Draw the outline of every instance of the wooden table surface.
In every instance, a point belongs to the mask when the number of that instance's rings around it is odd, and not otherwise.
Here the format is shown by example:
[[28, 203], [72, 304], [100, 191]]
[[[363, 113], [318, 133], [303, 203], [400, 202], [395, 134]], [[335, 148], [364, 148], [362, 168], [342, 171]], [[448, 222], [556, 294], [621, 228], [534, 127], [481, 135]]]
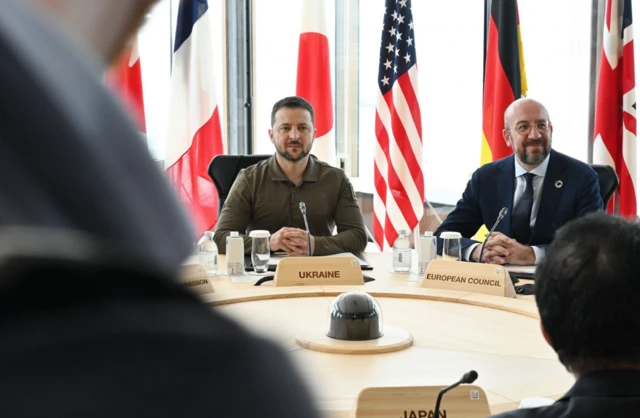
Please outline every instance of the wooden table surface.
[[[310, 286], [273, 288], [270, 281], [257, 288], [251, 283], [235, 283], [225, 276], [211, 277], [215, 292], [202, 298], [221, 313], [233, 318], [255, 333], [274, 341], [287, 351], [313, 393], [319, 408], [328, 417], [348, 417], [359, 392], [366, 387], [378, 386], [448, 385], [458, 380], [463, 374], [472, 369], [478, 371], [479, 377], [475, 383], [485, 389], [492, 413], [515, 409], [522, 398], [535, 397], [558, 398], [570, 388], [575, 380], [558, 361], [555, 353], [545, 342], [540, 332], [538, 314], [533, 296], [519, 296], [515, 299], [462, 292], [420, 288], [418, 277], [391, 272], [391, 253], [365, 253], [366, 257], [375, 270], [364, 272], [377, 280], [361, 286]], [[384, 325], [401, 328], [413, 334], [414, 345], [401, 351], [382, 354], [331, 354], [305, 349], [296, 344], [294, 336], [310, 327], [326, 327], [328, 307], [337, 295], [352, 289], [363, 290], [375, 297], [381, 307]], [[198, 262], [196, 256], [188, 262]], [[220, 256], [222, 266], [225, 256]]]

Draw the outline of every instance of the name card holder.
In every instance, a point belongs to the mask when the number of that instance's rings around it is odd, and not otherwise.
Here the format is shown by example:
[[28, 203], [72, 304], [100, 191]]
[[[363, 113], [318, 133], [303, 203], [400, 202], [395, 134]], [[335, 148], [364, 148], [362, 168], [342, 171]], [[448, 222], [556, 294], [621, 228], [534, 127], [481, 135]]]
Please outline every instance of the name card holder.
[[[440, 386], [404, 387], [375, 387], [362, 389], [356, 400], [351, 416], [355, 418], [435, 418], [433, 409], [435, 405], [439, 391], [447, 385]], [[486, 395], [481, 387], [474, 385], [461, 385], [451, 390], [444, 395], [441, 401], [438, 418], [445, 417], [468, 418], [484, 418], [491, 415]]]
[[198, 294], [214, 293], [214, 289], [212, 284], [208, 278], [205, 269], [201, 264], [182, 265], [179, 276], [181, 283], [190, 290]]
[[516, 297], [515, 289], [506, 269], [506, 268], [500, 265], [480, 263], [453, 261], [438, 259], [430, 262], [424, 276], [421, 287], [463, 291], [493, 295], [497, 296]]
[[316, 257], [301, 257], [288, 257], [281, 259], [278, 263], [274, 276], [274, 286], [333, 285], [364, 285], [364, 280], [358, 259], [354, 256]]

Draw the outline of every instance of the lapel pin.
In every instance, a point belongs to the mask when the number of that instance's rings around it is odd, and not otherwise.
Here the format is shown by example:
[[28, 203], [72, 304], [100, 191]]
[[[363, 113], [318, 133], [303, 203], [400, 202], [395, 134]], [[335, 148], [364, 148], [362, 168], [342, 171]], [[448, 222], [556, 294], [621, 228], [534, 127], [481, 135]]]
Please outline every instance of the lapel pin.
[[555, 187], [557, 188], [561, 188], [563, 186], [563, 182], [560, 180], [559, 180], [555, 182]]

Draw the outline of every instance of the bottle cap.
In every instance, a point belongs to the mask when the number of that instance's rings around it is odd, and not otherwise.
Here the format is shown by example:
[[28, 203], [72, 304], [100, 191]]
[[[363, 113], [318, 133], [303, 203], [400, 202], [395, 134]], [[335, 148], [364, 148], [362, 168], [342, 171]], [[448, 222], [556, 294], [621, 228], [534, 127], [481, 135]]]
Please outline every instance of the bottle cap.
[[249, 236], [252, 238], [269, 238], [270, 236], [270, 232], [267, 230], [254, 230], [250, 232]]
[[425, 231], [424, 236], [427, 237], [433, 237], [433, 231]]
[[214, 236], [214, 232], [212, 231], [205, 231], [204, 234], [204, 236], [208, 237], [212, 237]]
[[402, 229], [398, 231], [399, 235], [407, 235], [407, 230], [403, 229]]
[[445, 231], [440, 234], [440, 238], [443, 239], [461, 239], [462, 237], [460, 233], [459, 232]]
[[231, 231], [230, 234], [231, 237], [235, 237], [239, 236], [239, 233], [236, 231]]

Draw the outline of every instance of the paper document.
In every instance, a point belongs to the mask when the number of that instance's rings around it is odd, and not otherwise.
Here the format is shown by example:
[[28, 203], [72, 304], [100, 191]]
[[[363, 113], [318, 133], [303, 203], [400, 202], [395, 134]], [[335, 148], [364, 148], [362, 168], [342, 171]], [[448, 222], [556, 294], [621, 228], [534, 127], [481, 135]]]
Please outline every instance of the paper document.
[[526, 398], [522, 399], [517, 409], [521, 409], [536, 408], [546, 406], [553, 404], [555, 401], [552, 399], [540, 397], [534, 397], [530, 398]]
[[513, 264], [505, 264], [504, 266], [507, 271], [510, 272], [521, 273], [534, 274], [536, 270], [536, 266], [535, 265], [525, 266]]
[[231, 275], [233, 276], [228, 276], [234, 284], [235, 283], [254, 283], [262, 277], [255, 275], [237, 275], [239, 276]]
[[[346, 256], [350, 256], [355, 257], [355, 255], [349, 252], [343, 252], [345, 253], [341, 253], [332, 255], [324, 256], [325, 257], [331, 257]], [[356, 257], [357, 258], [359, 263], [362, 267], [363, 264], [366, 264], [360, 258]], [[367, 264], [368, 266], [368, 263]]]

